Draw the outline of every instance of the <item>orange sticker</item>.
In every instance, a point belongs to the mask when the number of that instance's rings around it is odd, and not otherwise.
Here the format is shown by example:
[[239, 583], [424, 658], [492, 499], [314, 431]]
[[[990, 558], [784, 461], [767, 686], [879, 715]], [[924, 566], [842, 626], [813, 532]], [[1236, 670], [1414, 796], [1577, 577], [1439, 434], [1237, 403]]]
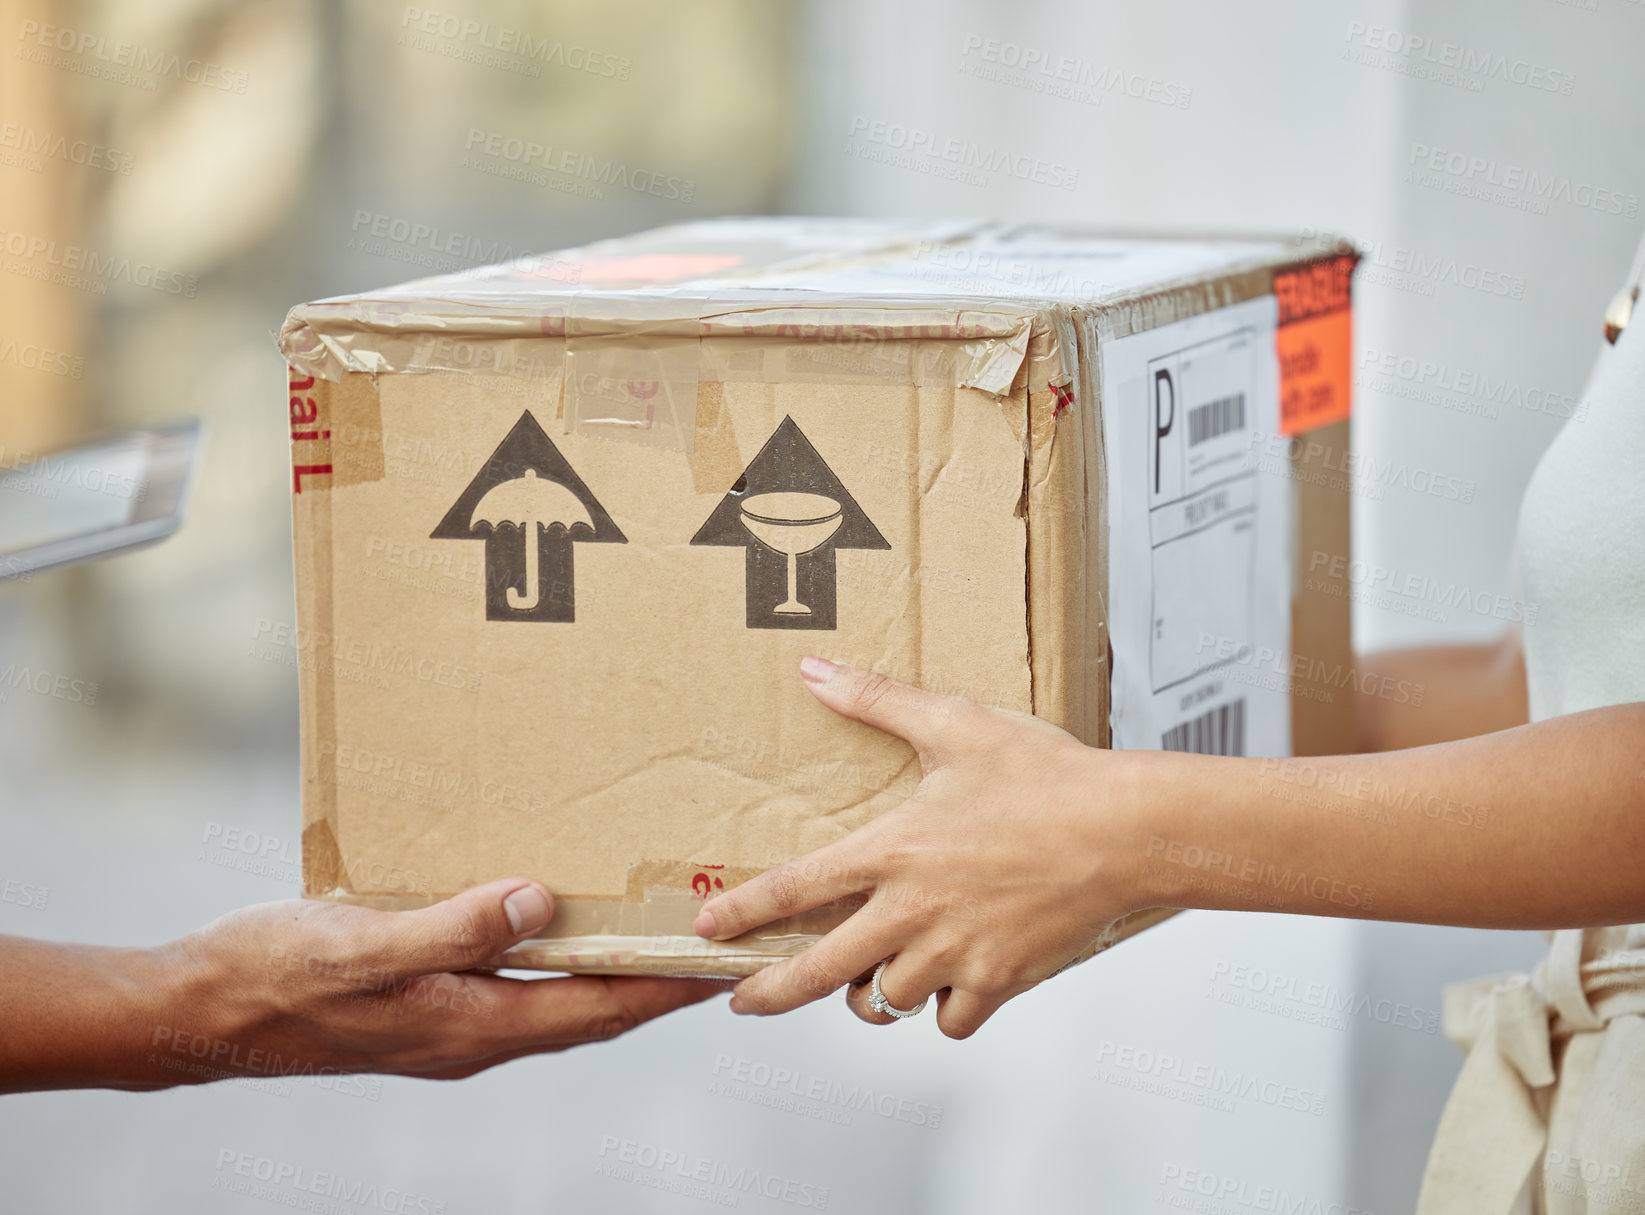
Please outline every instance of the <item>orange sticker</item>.
[[1275, 273], [1274, 292], [1279, 310], [1275, 341], [1280, 373], [1281, 431], [1291, 436], [1351, 416], [1352, 377], [1352, 331], [1351, 278], [1358, 257], [1343, 256]]

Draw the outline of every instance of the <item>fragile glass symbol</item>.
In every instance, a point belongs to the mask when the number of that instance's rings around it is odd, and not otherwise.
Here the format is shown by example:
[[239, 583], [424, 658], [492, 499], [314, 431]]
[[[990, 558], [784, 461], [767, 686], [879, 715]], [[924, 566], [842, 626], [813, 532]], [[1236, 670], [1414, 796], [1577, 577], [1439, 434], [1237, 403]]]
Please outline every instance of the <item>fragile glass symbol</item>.
[[744, 525], [759, 541], [774, 551], [787, 556], [787, 599], [772, 610], [779, 615], [811, 615], [812, 609], [799, 601], [797, 593], [797, 566], [799, 557], [820, 547], [832, 537], [842, 524], [842, 503], [824, 495], [796, 492], [771, 492], [751, 496], [741, 504], [741, 518]]

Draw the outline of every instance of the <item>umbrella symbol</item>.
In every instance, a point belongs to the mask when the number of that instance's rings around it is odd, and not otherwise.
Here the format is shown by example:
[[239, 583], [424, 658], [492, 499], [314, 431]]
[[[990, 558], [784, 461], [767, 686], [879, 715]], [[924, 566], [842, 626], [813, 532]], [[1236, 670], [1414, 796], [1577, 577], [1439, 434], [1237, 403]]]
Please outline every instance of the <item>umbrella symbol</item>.
[[525, 591], [522, 595], [514, 585], [506, 588], [507, 604], [515, 610], [528, 611], [536, 607], [540, 597], [539, 552], [541, 545], [539, 527], [544, 537], [555, 527], [561, 527], [567, 536], [573, 538], [573, 528], [582, 525], [590, 539], [595, 533], [595, 524], [586, 507], [565, 485], [538, 477], [536, 469], [527, 469], [523, 476], [502, 483], [490, 489], [476, 506], [472, 518], [473, 525], [487, 523], [495, 529], [503, 523], [515, 523], [521, 530], [525, 562]]
[[[466, 487], [431, 534], [432, 539], [483, 541], [485, 546], [485, 611], [487, 620], [572, 623], [575, 618], [573, 543], [627, 543], [622, 531], [527, 410]], [[504, 524], [514, 525], [519, 534], [503, 529]]]

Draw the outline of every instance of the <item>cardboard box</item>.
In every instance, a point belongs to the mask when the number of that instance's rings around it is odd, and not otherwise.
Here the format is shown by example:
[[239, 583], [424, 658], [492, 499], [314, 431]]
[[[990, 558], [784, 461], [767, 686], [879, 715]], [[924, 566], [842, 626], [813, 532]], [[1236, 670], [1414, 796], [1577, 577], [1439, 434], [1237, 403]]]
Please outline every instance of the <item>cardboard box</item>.
[[[301, 682], [305, 894], [384, 907], [415, 907], [501, 875], [535, 875], [557, 894], [547, 934], [509, 955], [510, 964], [571, 971], [743, 975], [803, 947], [845, 914], [829, 907], [732, 943], [700, 942], [689, 929], [702, 898], [840, 836], [901, 801], [918, 779], [908, 746], [822, 709], [798, 679], [800, 657], [813, 652], [939, 690], [1044, 716], [1091, 744], [1253, 754], [1322, 753], [1351, 747], [1349, 588], [1318, 579], [1304, 555], [1347, 553], [1351, 247], [1324, 240], [1113, 237], [1075, 228], [756, 218], [698, 223], [293, 309], [279, 338], [290, 372], [297, 618], [261, 640], [295, 655]], [[1164, 917], [1158, 910], [1112, 926], [1093, 950]]]

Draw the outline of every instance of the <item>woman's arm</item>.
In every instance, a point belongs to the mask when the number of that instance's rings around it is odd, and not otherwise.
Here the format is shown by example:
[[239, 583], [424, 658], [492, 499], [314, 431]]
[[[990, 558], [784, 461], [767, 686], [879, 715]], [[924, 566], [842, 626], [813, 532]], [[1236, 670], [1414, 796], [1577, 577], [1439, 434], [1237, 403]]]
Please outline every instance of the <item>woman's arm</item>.
[[[1487, 644], [1426, 647], [1380, 652], [1363, 660], [1379, 677], [1369, 692], [1361, 688], [1356, 706], [1357, 746], [1360, 752], [1381, 752], [1457, 740], [1522, 725], [1529, 720], [1525, 667], [1519, 631], [1511, 629], [1498, 642]], [[1388, 678], [1421, 691], [1420, 697], [1396, 701], [1374, 694]]]
[[1113, 919], [1150, 906], [1246, 909], [1506, 928], [1583, 926], [1645, 919], [1645, 704], [1618, 706], [1432, 747], [1313, 760], [1240, 759], [1092, 749], [1042, 720], [922, 692], [879, 676], [808, 659], [803, 671], [815, 695], [834, 711], [905, 738], [919, 753], [925, 777], [908, 801], [840, 842], [754, 879], [706, 904], [697, 931], [718, 940], [847, 895], [870, 892], [863, 907], [812, 949], [742, 982], [732, 1005], [740, 1012], [779, 1013], [830, 993], [895, 954], [883, 979], [887, 997], [904, 1009], [946, 988], [938, 1021], [952, 1037], [972, 1033], [1000, 1004], [1078, 958]]
[[512, 1058], [614, 1037], [641, 1022], [711, 995], [722, 985], [687, 980], [579, 978], [521, 981], [471, 971], [547, 924], [553, 904], [542, 886], [517, 878], [482, 886], [422, 911], [389, 912], [317, 902], [268, 903], [231, 914], [177, 943], [157, 949], [110, 949], [0, 937], [0, 1092], [92, 1087], [154, 1089], [231, 1077], [278, 1077], [380, 1072], [439, 1078], [459, 1078]]
[[1120, 777], [1129, 787], [1117, 799], [1130, 813], [1129, 838], [1147, 833], [1140, 870], [1129, 878], [1138, 899], [1168, 907], [1245, 908], [1492, 928], [1562, 928], [1645, 921], [1645, 703], [1579, 713], [1455, 742], [1381, 754], [1301, 760], [1219, 759], [1158, 753], [1127, 753]]

